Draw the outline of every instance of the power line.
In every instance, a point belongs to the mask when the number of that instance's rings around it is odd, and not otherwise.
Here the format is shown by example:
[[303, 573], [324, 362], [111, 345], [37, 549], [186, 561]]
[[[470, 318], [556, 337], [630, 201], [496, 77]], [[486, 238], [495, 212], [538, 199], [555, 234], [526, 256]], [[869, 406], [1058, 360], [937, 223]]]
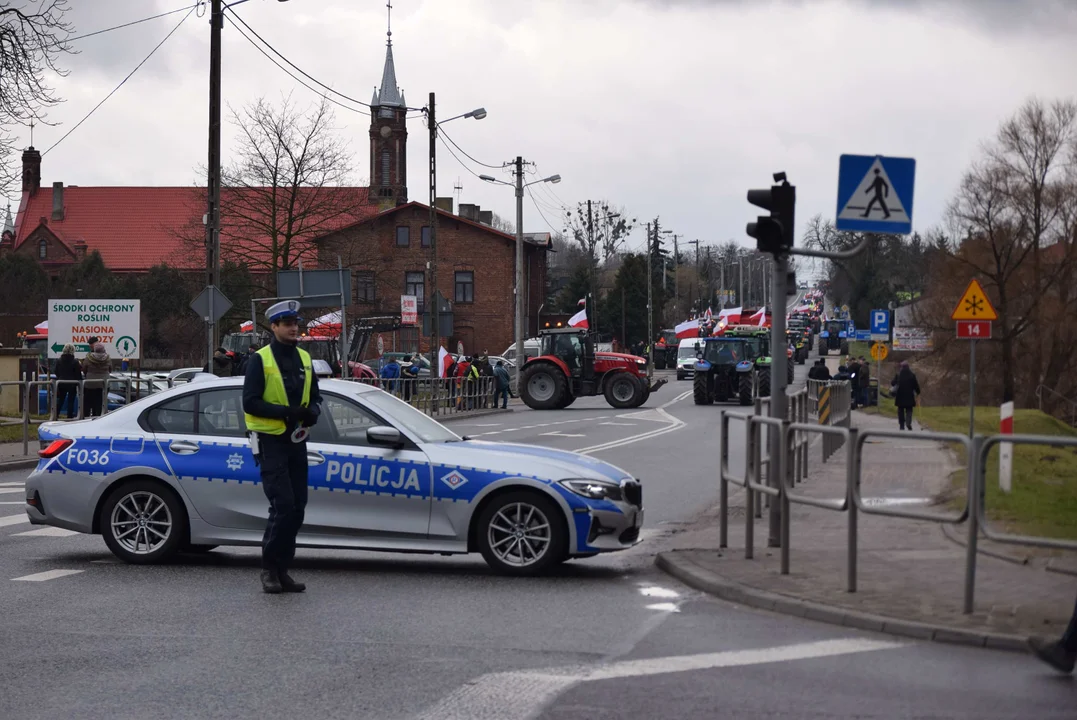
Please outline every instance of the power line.
[[464, 150], [443, 130], [439, 124], [438, 126], [440, 131], [438, 135], [444, 135], [448, 140], [454, 146], [463, 154], [478, 165], [492, 169], [502, 169], [507, 166], [505, 164], [497, 165], [488, 164], [478, 160], [469, 154]]
[[93, 108], [74, 126], [42, 154], [42, 158], [62, 142], [84, 123], [91, 116], [129, 80], [179, 28], [190, 16], [196, 6], [190, 6], [186, 15], [179, 22], [120, 83]]
[[315, 83], [325, 89], [351, 102], [370, 108], [369, 104], [346, 95], [334, 89], [318, 80], [301, 69], [280, 52], [271, 44], [263, 38], [240, 17], [235, 10], [227, 6], [225, 8], [231, 15], [236, 20], [240, 23], [271, 51], [291, 67], [309, 80]]
[[450, 146], [446, 143], [442, 133], [438, 133], [438, 137], [444, 146], [459, 164], [470, 173], [481, 180], [481, 176], [473, 170], [457, 156]]
[[72, 42], [92, 37], [109, 32], [129, 27], [171, 15], [198, 7], [199, 3], [187, 6], [130, 22], [96, 31], [57, 42], [56, 45]]
[[370, 113], [363, 111], [340, 102], [311, 86], [295, 75], [270, 55], [254, 40], [244, 33], [243, 29], [238, 26], [229, 18], [237, 32], [268, 59], [291, 78], [305, 87], [312, 92], [332, 103], [347, 110], [370, 117]]
[[548, 220], [535, 200], [534, 194], [531, 191], [530, 187], [526, 188], [528, 196], [531, 198], [533, 204], [545, 223], [552, 233], [556, 233], [558, 232]]

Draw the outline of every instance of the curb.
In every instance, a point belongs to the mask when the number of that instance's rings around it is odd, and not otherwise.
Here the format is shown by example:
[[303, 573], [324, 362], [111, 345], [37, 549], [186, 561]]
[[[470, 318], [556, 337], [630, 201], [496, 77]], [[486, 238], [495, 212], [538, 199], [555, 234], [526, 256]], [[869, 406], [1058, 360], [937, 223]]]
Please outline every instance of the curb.
[[24, 469], [31, 469], [37, 466], [39, 459], [33, 459], [17, 460], [0, 462], [0, 472], [10, 471]]
[[446, 423], [468, 419], [487, 417], [496, 415], [512, 413], [516, 410], [512, 408], [502, 409], [498, 409], [484, 410], [455, 414], [442, 418], [435, 416], [431, 417], [441, 423]]
[[[977, 554], [982, 555], [1009, 562], [1013, 564], [1025, 566], [1030, 563], [1031, 557], [1026, 555], [1019, 555], [1015, 553], [1009, 553], [999, 550], [985, 549], [978, 541], [977, 546]], [[940, 525], [943, 536], [947, 539], [963, 548], [967, 548], [967, 540], [963, 538], [955, 531], [949, 523], [944, 523]]]
[[776, 593], [756, 589], [722, 577], [673, 552], [658, 553], [655, 563], [658, 568], [689, 586], [733, 603], [846, 627], [916, 639], [1024, 653], [1028, 653], [1028, 638], [1020, 636], [980, 632], [950, 626], [929, 624], [876, 615], [798, 599]]

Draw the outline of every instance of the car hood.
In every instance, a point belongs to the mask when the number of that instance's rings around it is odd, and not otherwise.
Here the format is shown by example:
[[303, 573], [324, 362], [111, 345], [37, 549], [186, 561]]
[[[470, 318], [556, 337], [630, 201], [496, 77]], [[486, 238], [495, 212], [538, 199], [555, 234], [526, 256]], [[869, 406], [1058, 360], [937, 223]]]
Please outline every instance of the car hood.
[[461, 442], [424, 445], [423, 449], [433, 461], [440, 464], [473, 467], [553, 481], [571, 478], [585, 478], [619, 482], [632, 477], [630, 473], [606, 462], [573, 452], [531, 445], [475, 440], [468, 440]]

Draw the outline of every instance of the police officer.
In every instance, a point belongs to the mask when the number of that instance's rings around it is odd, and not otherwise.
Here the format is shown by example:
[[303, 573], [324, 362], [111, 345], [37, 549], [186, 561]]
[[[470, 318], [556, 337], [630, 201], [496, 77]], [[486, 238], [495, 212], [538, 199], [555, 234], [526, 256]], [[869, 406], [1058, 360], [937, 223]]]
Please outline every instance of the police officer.
[[320, 410], [321, 397], [309, 353], [297, 347], [299, 332], [298, 301], [285, 301], [272, 305], [266, 313], [273, 335], [272, 342], [252, 355], [247, 364], [243, 394], [245, 421], [256, 459], [259, 463], [263, 489], [270, 503], [268, 520], [263, 538], [261, 582], [265, 593], [302, 592], [306, 586], [290, 577], [288, 569], [294, 557], [297, 534], [302, 526], [308, 493], [308, 471], [306, 441], [308, 428], [316, 424]]

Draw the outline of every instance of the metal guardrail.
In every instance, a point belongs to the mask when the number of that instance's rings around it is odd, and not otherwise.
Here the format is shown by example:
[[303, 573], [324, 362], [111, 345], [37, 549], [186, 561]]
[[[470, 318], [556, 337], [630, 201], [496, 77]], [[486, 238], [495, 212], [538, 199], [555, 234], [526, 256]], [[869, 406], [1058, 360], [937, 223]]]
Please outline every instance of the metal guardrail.
[[[968, 522], [963, 609], [967, 615], [974, 610], [977, 546], [980, 535], [998, 542], [1051, 549], [1077, 550], [1077, 541], [1007, 534], [990, 528], [986, 518], [985, 495], [987, 459], [992, 447], [1006, 443], [1077, 449], [1077, 438], [1050, 436], [1020, 435], [967, 436], [962, 434], [921, 432], [913, 440], [957, 444], [965, 449], [968, 458], [965, 506], [958, 512], [923, 511], [875, 506], [866, 503], [861, 493], [864, 448], [871, 438], [909, 439], [909, 435], [898, 431], [862, 430], [844, 425], [820, 424], [808, 421], [813, 392], [810, 387], [804, 394], [800, 412], [790, 412], [794, 419], [784, 421], [760, 415], [758, 402], [752, 416], [721, 410], [719, 421], [720, 548], [728, 547], [728, 484], [732, 482], [745, 488], [747, 499], [745, 518], [745, 559], [752, 559], [754, 554], [754, 522], [757, 515], [751, 511], [756, 493], [776, 498], [780, 505], [780, 574], [789, 574], [792, 539], [790, 505], [799, 504], [848, 513], [846, 590], [857, 591], [858, 517], [861, 513], [953, 525]], [[806, 438], [814, 434], [834, 438], [839, 448], [844, 446], [847, 466], [844, 497], [836, 500], [815, 498], [796, 492], [796, 484], [807, 476], [806, 465], [798, 465], [797, 455], [808, 448]], [[731, 418], [743, 422], [745, 427], [744, 453], [745, 471], [743, 476], [734, 476], [729, 469], [729, 429]], [[761, 433], [763, 427], [781, 432], [780, 456], [763, 460], [761, 453]], [[760, 481], [763, 464], [768, 467], [768, 478], [782, 478], [777, 485]]]
[[471, 380], [456, 378], [440, 378], [428, 377], [389, 379], [373, 378], [345, 378], [349, 381], [377, 387], [410, 404], [417, 409], [434, 417], [447, 416], [487, 409], [493, 409], [498, 402], [505, 402], [498, 399], [496, 378], [486, 376]]
[[1072, 399], [1065, 396], [1053, 389], [1042, 384], [1039, 384], [1035, 391], [1039, 410], [1043, 413], [1044, 391], [1048, 392], [1053, 397], [1058, 399], [1069, 406], [1069, 424], [1077, 426], [1077, 400]]

